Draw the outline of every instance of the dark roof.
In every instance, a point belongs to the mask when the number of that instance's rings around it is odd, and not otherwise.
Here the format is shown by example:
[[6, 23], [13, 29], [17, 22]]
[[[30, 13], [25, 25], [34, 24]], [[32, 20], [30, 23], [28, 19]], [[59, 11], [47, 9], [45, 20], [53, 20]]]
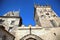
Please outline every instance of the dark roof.
[[15, 16], [0, 16], [0, 17], [5, 18], [19, 18], [21, 17]]
[[5, 27], [2, 25], [0, 25], [0, 29], [1, 29], [7, 33], [15, 38], [15, 36], [10, 33], [6, 30], [5, 31]]

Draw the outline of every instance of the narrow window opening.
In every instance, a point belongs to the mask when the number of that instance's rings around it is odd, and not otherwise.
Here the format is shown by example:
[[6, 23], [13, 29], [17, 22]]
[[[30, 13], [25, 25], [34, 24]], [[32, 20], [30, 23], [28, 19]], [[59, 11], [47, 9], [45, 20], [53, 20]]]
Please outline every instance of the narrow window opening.
[[49, 13], [46, 13], [46, 15], [49, 15]]
[[56, 36], [56, 33], [53, 34]]
[[56, 17], [56, 15], [53, 15], [53, 17]]
[[15, 21], [11, 21], [12, 26], [13, 25]]
[[1, 25], [4, 21], [5, 20], [0, 19], [0, 23]]
[[41, 15], [42, 18], [44, 15]]
[[56, 27], [56, 22], [54, 20], [50, 20], [51, 24], [55, 27]]
[[14, 27], [9, 27], [9, 30], [7, 31], [9, 31]]

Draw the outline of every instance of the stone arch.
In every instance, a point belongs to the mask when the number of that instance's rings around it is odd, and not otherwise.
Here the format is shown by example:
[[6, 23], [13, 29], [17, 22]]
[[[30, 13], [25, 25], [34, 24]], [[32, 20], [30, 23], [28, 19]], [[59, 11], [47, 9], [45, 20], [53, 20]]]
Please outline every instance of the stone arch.
[[19, 40], [30, 40], [28, 39], [37, 40], [43, 40], [43, 39], [36, 35], [32, 34], [27, 34], [29, 35], [26, 35]]

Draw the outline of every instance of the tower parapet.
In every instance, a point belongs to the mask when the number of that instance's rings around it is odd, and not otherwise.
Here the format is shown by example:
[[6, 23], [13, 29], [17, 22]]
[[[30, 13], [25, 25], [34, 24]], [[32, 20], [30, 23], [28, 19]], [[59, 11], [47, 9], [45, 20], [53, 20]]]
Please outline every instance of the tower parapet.
[[51, 6], [49, 5], [34, 5], [35, 8], [51, 8]]
[[19, 11], [9, 11], [11, 12], [7, 12], [4, 16], [14, 16], [19, 17]]

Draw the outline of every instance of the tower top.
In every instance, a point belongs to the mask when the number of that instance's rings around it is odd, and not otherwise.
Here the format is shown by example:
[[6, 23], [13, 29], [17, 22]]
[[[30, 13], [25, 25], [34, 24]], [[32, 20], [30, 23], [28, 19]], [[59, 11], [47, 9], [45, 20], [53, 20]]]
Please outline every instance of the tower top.
[[9, 11], [11, 12], [7, 12], [4, 16], [15, 16], [19, 17], [19, 11]]
[[49, 5], [38, 5], [40, 4], [36, 5], [35, 3], [34, 7], [37, 8], [37, 7], [40, 8], [40, 7], [45, 8], [51, 8], [51, 6]]

